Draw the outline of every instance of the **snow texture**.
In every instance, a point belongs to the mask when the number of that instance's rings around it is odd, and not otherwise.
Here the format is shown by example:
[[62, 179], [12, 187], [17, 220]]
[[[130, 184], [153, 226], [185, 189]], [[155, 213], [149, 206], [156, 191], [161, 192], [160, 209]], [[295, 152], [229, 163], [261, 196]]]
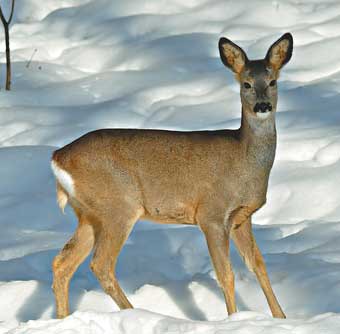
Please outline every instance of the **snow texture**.
[[[0, 333], [116, 333], [188, 333], [279, 334], [340, 333], [340, 67], [340, 4], [338, 0], [233, 1], [217, 0], [147, 0], [43, 0], [17, 0], [14, 18], [10, 29], [13, 66], [12, 92], [0, 91], [0, 229]], [[89, 259], [76, 272], [70, 290], [71, 317], [55, 321], [51, 266], [52, 259], [76, 228], [76, 219], [68, 207], [64, 217], [56, 204], [55, 183], [49, 164], [52, 151], [91, 130], [105, 127], [152, 128], [187, 130], [237, 128], [240, 122], [239, 88], [231, 72], [225, 69], [218, 57], [217, 41], [223, 35], [244, 48], [251, 59], [263, 58], [270, 44], [287, 31], [293, 33], [295, 45], [292, 61], [284, 68], [279, 81], [279, 102], [277, 119], [278, 139], [277, 154], [270, 181], [267, 205], [253, 217], [255, 234], [266, 261], [273, 287], [287, 315], [287, 320], [272, 319], [264, 296], [253, 274], [247, 270], [233, 246], [231, 252], [236, 281], [237, 302], [240, 313], [227, 317], [223, 296], [217, 284], [203, 236], [196, 227], [170, 226], [138, 222], [119, 258], [117, 269], [118, 279], [136, 309], [119, 312], [117, 306], [102, 290], [88, 268]], [[5, 68], [4, 41], [1, 33], [0, 47], [1, 77], [3, 81]]]

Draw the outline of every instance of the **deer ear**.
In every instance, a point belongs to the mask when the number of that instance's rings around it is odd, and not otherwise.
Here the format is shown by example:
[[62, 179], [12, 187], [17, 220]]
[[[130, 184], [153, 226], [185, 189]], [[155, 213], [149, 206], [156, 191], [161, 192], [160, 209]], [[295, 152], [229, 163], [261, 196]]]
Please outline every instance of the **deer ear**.
[[291, 34], [290, 33], [286, 33], [272, 45], [269, 49], [265, 58], [272, 67], [277, 70], [281, 69], [291, 58], [293, 49], [293, 38]]
[[238, 46], [226, 38], [222, 37], [219, 41], [219, 47], [220, 57], [224, 65], [229, 68], [234, 72], [238, 74], [240, 74], [248, 60], [248, 59], [244, 51]]

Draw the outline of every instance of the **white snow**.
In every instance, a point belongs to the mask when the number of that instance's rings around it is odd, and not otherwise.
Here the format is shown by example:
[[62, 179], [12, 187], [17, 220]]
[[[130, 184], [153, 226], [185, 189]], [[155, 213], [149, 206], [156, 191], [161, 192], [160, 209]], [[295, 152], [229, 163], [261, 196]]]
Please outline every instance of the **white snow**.
[[[192, 333], [279, 334], [340, 333], [340, 142], [340, 4], [338, 0], [234, 1], [210, 0], [147, 0], [81, 0], [25, 0], [18, 0], [10, 31], [13, 66], [12, 91], [6, 92], [1, 86], [0, 97], [0, 333]], [[292, 60], [284, 69], [279, 80], [279, 102], [277, 118], [278, 140], [277, 154], [270, 181], [267, 204], [253, 218], [255, 234], [266, 261], [273, 287], [287, 316], [287, 320], [272, 319], [267, 304], [254, 275], [247, 270], [233, 247], [231, 253], [236, 281], [237, 304], [240, 312], [227, 318], [223, 296], [216, 282], [203, 236], [196, 227], [157, 225], [142, 221], [137, 224], [119, 258], [117, 269], [118, 279], [136, 309], [120, 312], [112, 300], [104, 293], [88, 268], [89, 259], [79, 268], [71, 284], [70, 300], [72, 315], [64, 320], [55, 320], [51, 261], [76, 228], [76, 219], [68, 207], [64, 217], [56, 204], [55, 181], [49, 164], [53, 150], [94, 129], [106, 127], [157, 128], [184, 130], [235, 128], [239, 126], [241, 109], [238, 84], [219, 59], [217, 45], [219, 37], [225, 36], [242, 46], [253, 59], [264, 57], [270, 44], [288, 30], [293, 34], [295, 45]], [[5, 70], [4, 40], [0, 34], [1, 81], [3, 86]]]

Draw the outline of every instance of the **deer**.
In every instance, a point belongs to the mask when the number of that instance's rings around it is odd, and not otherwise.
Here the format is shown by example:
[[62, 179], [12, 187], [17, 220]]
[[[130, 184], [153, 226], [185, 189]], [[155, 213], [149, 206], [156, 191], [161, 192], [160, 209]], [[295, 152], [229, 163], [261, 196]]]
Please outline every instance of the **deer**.
[[62, 211], [68, 203], [77, 217], [78, 224], [74, 234], [53, 261], [53, 288], [56, 304], [56, 314], [59, 319], [70, 314], [68, 297], [70, 280], [81, 263], [93, 252], [90, 267], [105, 292], [110, 295], [121, 310], [133, 307], [117, 281], [115, 269], [119, 253], [137, 221], [144, 220], [159, 223], [196, 225], [204, 234], [212, 264], [218, 283], [224, 295], [228, 316], [236, 312], [234, 280], [229, 248], [231, 239], [249, 270], [254, 273], [264, 293], [273, 317], [286, 318], [284, 313], [274, 293], [267, 272], [265, 262], [254, 237], [251, 216], [265, 204], [269, 177], [275, 157], [277, 137], [275, 119], [278, 96], [277, 80], [281, 69], [292, 58], [293, 38], [290, 33], [286, 33], [270, 46], [264, 59], [250, 61], [243, 49], [225, 37], [219, 39], [219, 52], [222, 63], [233, 72], [240, 86], [240, 94], [242, 107], [240, 128], [204, 131], [185, 132], [150, 129], [103, 129], [90, 132], [52, 153], [51, 167], [56, 179], [57, 201]]

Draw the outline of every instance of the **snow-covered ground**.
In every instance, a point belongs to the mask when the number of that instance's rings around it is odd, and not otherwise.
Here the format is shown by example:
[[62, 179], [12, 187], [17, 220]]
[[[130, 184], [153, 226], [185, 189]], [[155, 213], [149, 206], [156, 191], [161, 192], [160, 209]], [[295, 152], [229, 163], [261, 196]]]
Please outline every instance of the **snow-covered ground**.
[[[0, 333], [191, 333], [272, 333], [279, 334], [340, 333], [340, 6], [339, 0], [232, 1], [218, 0], [116, 0], [18, 0], [11, 30], [13, 69], [12, 92], [0, 91]], [[277, 156], [271, 176], [267, 205], [254, 218], [255, 234], [265, 258], [274, 289], [287, 315], [287, 320], [272, 319], [264, 297], [253, 274], [246, 269], [234, 248], [231, 252], [236, 280], [237, 301], [240, 313], [227, 317], [222, 293], [217, 285], [203, 236], [196, 227], [164, 226], [143, 222], [137, 224], [119, 258], [117, 275], [130, 300], [139, 309], [120, 312], [112, 300], [103, 292], [88, 268], [88, 260], [76, 273], [71, 285], [71, 311], [78, 311], [64, 320], [48, 320], [55, 317], [52, 289], [51, 260], [76, 228], [76, 222], [70, 208], [63, 217], [56, 204], [54, 182], [49, 166], [50, 152], [90, 130], [105, 127], [162, 128], [182, 130], [236, 128], [240, 121], [240, 104], [237, 82], [219, 61], [217, 45], [219, 37], [226, 36], [245, 48], [250, 58], [262, 58], [271, 43], [286, 31], [290, 31], [296, 40], [293, 58], [283, 71], [279, 82], [278, 145]], [[1, 80], [5, 80], [3, 64]], [[2, 51], [0, 61], [5, 63]], [[1, 34], [1, 51], [4, 47]]]

